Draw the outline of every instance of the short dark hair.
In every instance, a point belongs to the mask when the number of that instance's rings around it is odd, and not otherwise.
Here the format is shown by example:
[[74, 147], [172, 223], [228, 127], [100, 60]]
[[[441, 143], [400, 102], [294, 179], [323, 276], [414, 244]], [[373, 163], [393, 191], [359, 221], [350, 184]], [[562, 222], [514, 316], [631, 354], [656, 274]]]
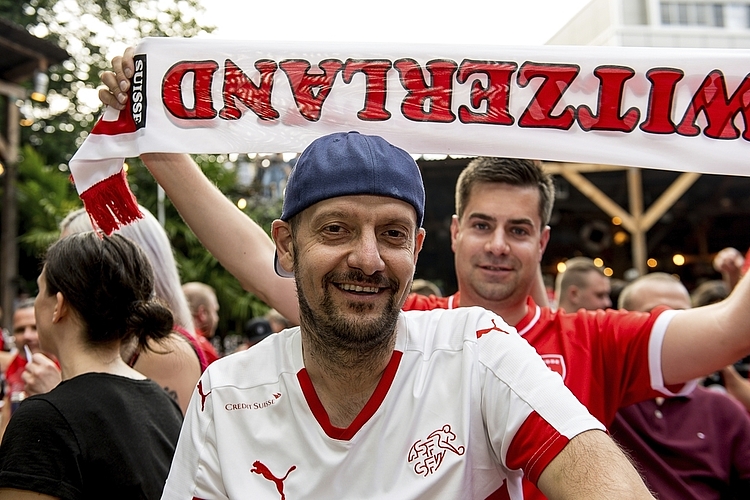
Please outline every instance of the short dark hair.
[[154, 273], [148, 258], [136, 244], [121, 235], [100, 236], [91, 231], [71, 235], [57, 241], [48, 249], [44, 266], [44, 277], [48, 296], [61, 293], [83, 322], [89, 343], [93, 345], [107, 343], [117, 340], [123, 341], [136, 337], [141, 348], [145, 348], [149, 339], [160, 340], [171, 333], [174, 321], [171, 311], [154, 297]]
[[605, 277], [603, 270], [595, 264], [593, 260], [587, 257], [573, 257], [565, 262], [566, 267], [564, 271], [557, 276], [555, 290], [558, 300], [572, 285], [581, 288], [586, 284], [586, 278], [591, 271]]
[[478, 184], [487, 183], [504, 183], [512, 186], [537, 188], [539, 192], [539, 213], [543, 226], [549, 225], [555, 194], [554, 183], [552, 177], [542, 169], [541, 162], [536, 160], [492, 157], [478, 157], [470, 162], [459, 176], [456, 187], [455, 199], [456, 207], [456, 213], [461, 219], [464, 210], [469, 201], [473, 187]]
[[721, 280], [710, 280], [704, 282], [695, 289], [691, 295], [692, 307], [700, 307], [706, 305], [713, 304], [721, 301], [728, 297], [729, 292], [725, 282]]

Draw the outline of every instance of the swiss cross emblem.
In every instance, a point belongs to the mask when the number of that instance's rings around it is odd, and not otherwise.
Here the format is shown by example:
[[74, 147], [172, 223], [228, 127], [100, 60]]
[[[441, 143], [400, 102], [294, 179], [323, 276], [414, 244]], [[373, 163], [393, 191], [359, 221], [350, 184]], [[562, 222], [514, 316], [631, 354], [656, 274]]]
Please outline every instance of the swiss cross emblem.
[[447, 451], [460, 456], [464, 454], [465, 450], [465, 446], [456, 446], [454, 443], [458, 437], [451, 431], [451, 426], [447, 424], [440, 429], [433, 432], [424, 440], [420, 440], [413, 444], [408, 455], [408, 462], [414, 464], [414, 469], [415, 473], [426, 477], [435, 472], [441, 465]]
[[566, 374], [566, 369], [565, 360], [562, 355], [558, 354], [545, 354], [540, 357], [544, 360], [548, 368], [557, 373], [565, 380]]

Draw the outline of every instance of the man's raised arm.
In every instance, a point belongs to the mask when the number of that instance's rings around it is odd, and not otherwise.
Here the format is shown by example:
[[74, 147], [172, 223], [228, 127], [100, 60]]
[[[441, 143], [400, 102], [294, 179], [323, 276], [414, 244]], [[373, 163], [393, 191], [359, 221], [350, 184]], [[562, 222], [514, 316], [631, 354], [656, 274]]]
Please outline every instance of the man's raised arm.
[[742, 278], [728, 298], [718, 303], [677, 312], [667, 327], [662, 348], [662, 374], [666, 384], [676, 384], [717, 371], [750, 354], [750, 279]]
[[[299, 315], [294, 280], [277, 276], [273, 268], [274, 244], [265, 231], [232, 203], [210, 182], [188, 154], [147, 153], [140, 156], [156, 180], [162, 187], [183, 218], [202, 243], [232, 275], [238, 279], [244, 289], [254, 294], [261, 300], [278, 311], [292, 322], [298, 323]], [[122, 57], [118, 56], [112, 60], [113, 72], [102, 73], [102, 81], [109, 89], [100, 89], [99, 96], [103, 103], [120, 110], [125, 108], [129, 79], [133, 74], [133, 48], [128, 48]]]

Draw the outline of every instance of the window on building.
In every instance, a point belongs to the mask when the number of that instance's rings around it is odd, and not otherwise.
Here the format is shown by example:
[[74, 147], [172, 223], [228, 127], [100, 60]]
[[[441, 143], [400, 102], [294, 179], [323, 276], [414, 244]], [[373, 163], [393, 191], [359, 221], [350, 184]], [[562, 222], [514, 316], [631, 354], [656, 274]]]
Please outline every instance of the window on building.
[[661, 15], [661, 21], [663, 25], [699, 26], [720, 27], [724, 27], [724, 5], [719, 3], [710, 3], [676, 2], [664, 1], [660, 3]]

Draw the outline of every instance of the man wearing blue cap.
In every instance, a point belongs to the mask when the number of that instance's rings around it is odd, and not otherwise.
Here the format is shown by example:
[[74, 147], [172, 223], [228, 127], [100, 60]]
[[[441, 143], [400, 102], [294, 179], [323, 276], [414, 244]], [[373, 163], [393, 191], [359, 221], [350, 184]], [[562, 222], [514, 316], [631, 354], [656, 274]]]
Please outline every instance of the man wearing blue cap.
[[300, 157], [288, 181], [282, 216], [272, 224], [278, 274], [295, 277], [301, 325], [273, 335], [245, 352], [223, 358], [210, 366], [202, 376], [186, 417], [163, 498], [406, 498], [520, 498], [522, 473], [553, 499], [606, 498], [653, 498], [632, 466], [595, 420], [520, 336], [497, 315], [480, 308], [402, 313], [423, 241], [424, 190], [418, 166], [407, 153], [380, 138], [351, 132], [328, 135], [313, 142]]

